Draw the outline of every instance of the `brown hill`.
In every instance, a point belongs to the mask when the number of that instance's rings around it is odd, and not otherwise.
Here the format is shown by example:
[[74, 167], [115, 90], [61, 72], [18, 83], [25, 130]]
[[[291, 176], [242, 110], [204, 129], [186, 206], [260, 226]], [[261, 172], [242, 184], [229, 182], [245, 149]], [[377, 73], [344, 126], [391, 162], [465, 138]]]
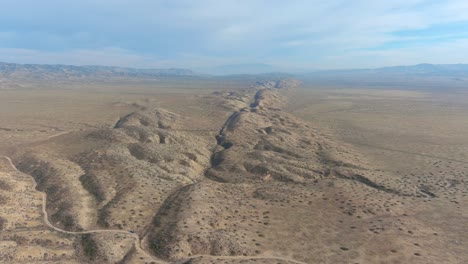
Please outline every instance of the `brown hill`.
[[[87, 262], [102, 263], [117, 259], [122, 263], [138, 263], [148, 261], [141, 249], [153, 256], [153, 261], [191, 263], [235, 263], [248, 262], [269, 263], [399, 263], [456, 262], [455, 249], [440, 248], [440, 244], [450, 244], [452, 229], [432, 224], [419, 216], [428, 212], [426, 201], [433, 198], [430, 191], [423, 193], [400, 177], [377, 169], [349, 146], [323, 136], [313, 126], [282, 110], [288, 103], [288, 94], [298, 83], [292, 79], [259, 83], [250, 89], [211, 94], [213, 106], [223, 114], [234, 111], [218, 131], [191, 128], [191, 121], [181, 115], [149, 104], [121, 118], [113, 127], [73, 132], [33, 144], [17, 152], [14, 158], [20, 170], [33, 176], [38, 183], [38, 189], [47, 193], [47, 212], [53, 225], [70, 231], [99, 230], [99, 233], [80, 235], [77, 249]], [[137, 232], [133, 246], [126, 237], [113, 243], [116, 230]]]

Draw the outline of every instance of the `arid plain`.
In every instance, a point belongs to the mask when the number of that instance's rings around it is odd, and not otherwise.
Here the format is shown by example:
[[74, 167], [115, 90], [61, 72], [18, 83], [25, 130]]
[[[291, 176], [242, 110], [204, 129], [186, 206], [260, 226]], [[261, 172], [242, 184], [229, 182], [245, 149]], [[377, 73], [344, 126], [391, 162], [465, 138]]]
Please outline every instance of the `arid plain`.
[[416, 90], [315, 87], [290, 78], [232, 78], [177, 79], [149, 81], [87, 82], [2, 84], [0, 92], [0, 262], [9, 263], [467, 263], [468, 237], [467, 183], [468, 169], [468, 93], [452, 91], [448, 93]]

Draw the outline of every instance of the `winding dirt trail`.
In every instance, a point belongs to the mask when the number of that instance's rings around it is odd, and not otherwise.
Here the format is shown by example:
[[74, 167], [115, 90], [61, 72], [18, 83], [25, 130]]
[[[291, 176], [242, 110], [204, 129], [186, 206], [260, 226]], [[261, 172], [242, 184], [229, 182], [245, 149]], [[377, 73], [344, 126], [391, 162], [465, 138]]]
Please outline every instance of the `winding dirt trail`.
[[[140, 238], [136, 233], [130, 233], [129, 231], [116, 229], [100, 229], [81, 231], [69, 231], [61, 229], [51, 224], [49, 220], [48, 215], [46, 208], [47, 195], [43, 192], [41, 192], [36, 189], [37, 183], [33, 177], [27, 174], [25, 174], [31, 178], [32, 184], [32, 189], [40, 193], [42, 197], [42, 212], [44, 216], [44, 221], [47, 226], [55, 231], [60, 232], [66, 234], [79, 235], [88, 234], [105, 233], [120, 234], [131, 235], [135, 240], [134, 244], [136, 251], [144, 255], [152, 261], [158, 263], [164, 264], [168, 263], [159, 259], [156, 259], [151, 255], [142, 249], [141, 245]], [[7, 160], [12, 168], [18, 173], [23, 174], [23, 172], [19, 171], [12, 161], [10, 157], [6, 156], [0, 156], [0, 158], [3, 158]]]
[[[117, 229], [100, 229], [81, 231], [69, 231], [61, 229], [55, 226], [49, 221], [48, 214], [46, 208], [47, 196], [45, 192], [41, 192], [36, 189], [37, 183], [34, 177], [24, 173], [17, 169], [10, 157], [6, 156], [0, 156], [0, 158], [6, 159], [12, 168], [18, 173], [26, 175], [30, 177], [32, 184], [32, 189], [35, 191], [40, 193], [42, 197], [42, 212], [44, 217], [44, 221], [47, 226], [55, 231], [60, 232], [66, 234], [79, 235], [88, 234], [105, 233], [120, 234], [131, 235], [135, 240], [134, 244], [136, 251], [137, 251], [152, 261], [156, 263], [162, 264], [166, 264], [170, 262], [167, 262], [159, 259], [155, 259], [152, 255], [146, 252], [141, 246], [141, 240], [139, 236], [135, 233], [130, 233], [129, 231]], [[185, 263], [190, 260], [202, 257], [213, 258], [220, 258], [228, 260], [238, 260], [261, 259], [265, 259], [280, 260], [298, 264], [308, 264], [294, 259], [272, 256], [227, 256], [205, 255], [194, 255], [189, 258], [175, 262], [176, 263]]]
[[[16, 172], [30, 177], [32, 184], [32, 190], [40, 193], [42, 197], [42, 211], [45, 224], [50, 228], [60, 233], [75, 235], [92, 234], [103, 233], [120, 234], [131, 235], [134, 239], [134, 244], [135, 250], [143, 255], [153, 263], [162, 264], [171, 263], [156, 258], [143, 249], [141, 245], [141, 240], [138, 234], [125, 230], [117, 229], [100, 229], [81, 231], [68, 231], [59, 228], [50, 223], [46, 208], [47, 202], [47, 195], [45, 192], [41, 192], [36, 189], [37, 183], [34, 177], [28, 174], [26, 174], [17, 169], [10, 157], [1, 155], [0, 158], [6, 159], [10, 165]], [[205, 257], [208, 258], [213, 258], [229, 260], [256, 260], [260, 259], [279, 260], [297, 264], [307, 264], [306, 262], [302, 262], [291, 258], [264, 255], [256, 256], [229, 256], [207, 255], [200, 254], [192, 256], [172, 263], [186, 263], [193, 259]], [[50, 140], [49, 139], [73, 132], [74, 131], [63, 131], [50, 136], [40, 141]], [[222, 130], [199, 130], [205, 132], [221, 132], [229, 121], [229, 118], [221, 129]], [[257, 101], [258, 97], [253, 99]]]

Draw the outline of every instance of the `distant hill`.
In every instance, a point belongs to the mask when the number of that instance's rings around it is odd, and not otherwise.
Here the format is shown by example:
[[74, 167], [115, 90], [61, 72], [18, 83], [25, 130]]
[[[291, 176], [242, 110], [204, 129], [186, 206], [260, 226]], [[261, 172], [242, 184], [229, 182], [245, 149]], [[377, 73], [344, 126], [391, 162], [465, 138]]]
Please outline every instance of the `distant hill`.
[[17, 80], [73, 80], [86, 78], [89, 79], [116, 78], [156, 78], [176, 76], [190, 76], [195, 74], [191, 70], [174, 68], [168, 69], [139, 69], [118, 67], [106, 66], [83, 66], [61, 65], [24, 64], [8, 63], [0, 62], [0, 78], [4, 79]]
[[406, 66], [401, 66], [385, 67], [373, 69], [354, 69], [332, 70], [328, 70], [316, 71], [305, 75], [316, 75], [339, 74], [347, 74], [351, 75], [360, 74], [387, 74], [410, 75], [417, 75], [440, 76], [468, 76], [468, 64], [421, 64]]
[[374, 70], [375, 72], [382, 73], [405, 74], [425, 75], [434, 76], [460, 76], [464, 77], [468, 76], [468, 64], [417, 64], [419, 65], [405, 66], [385, 67]]
[[302, 78], [309, 83], [319, 85], [329, 85], [361, 87], [364, 86], [381, 87], [405, 87], [409, 86], [415, 88], [434, 89], [446, 88], [444, 89], [462, 88], [466, 89], [468, 82], [468, 64], [416, 64], [418, 65], [386, 67], [373, 69], [353, 69], [317, 71], [301, 75]]

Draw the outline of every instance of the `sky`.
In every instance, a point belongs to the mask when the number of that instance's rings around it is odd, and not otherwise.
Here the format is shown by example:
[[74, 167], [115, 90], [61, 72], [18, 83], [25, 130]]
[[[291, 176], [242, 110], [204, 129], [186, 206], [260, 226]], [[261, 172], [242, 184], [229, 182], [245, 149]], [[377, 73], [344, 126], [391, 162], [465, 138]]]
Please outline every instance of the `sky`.
[[455, 63], [468, 63], [468, 0], [326, 0], [92, 0], [0, 0], [0, 61], [22, 63], [91, 65], [107, 65], [142, 68], [166, 68], [173, 67], [197, 69], [211, 69], [220, 65], [241, 64], [267, 64], [281, 70], [298, 71], [322, 69], [367, 68], [424, 63], [448, 64]]

